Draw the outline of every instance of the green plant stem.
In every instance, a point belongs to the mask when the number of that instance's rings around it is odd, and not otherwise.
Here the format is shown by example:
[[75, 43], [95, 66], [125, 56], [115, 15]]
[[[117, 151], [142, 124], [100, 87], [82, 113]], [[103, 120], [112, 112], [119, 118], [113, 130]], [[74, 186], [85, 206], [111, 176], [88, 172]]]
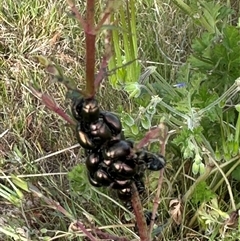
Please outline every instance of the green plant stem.
[[225, 174], [216, 161], [213, 159], [212, 161], [217, 168], [218, 170], [222, 175], [223, 179], [224, 179], [227, 186], [228, 191], [230, 199], [230, 200], [233, 210], [236, 210], [236, 207], [232, 191], [231, 186]]
[[96, 53], [95, 47], [96, 35], [94, 27], [94, 23], [95, 5], [95, 0], [88, 0], [87, 3], [87, 7], [86, 28], [85, 32], [86, 38], [86, 93], [89, 98], [92, 98], [95, 94], [95, 87], [94, 83], [95, 77], [95, 51]]

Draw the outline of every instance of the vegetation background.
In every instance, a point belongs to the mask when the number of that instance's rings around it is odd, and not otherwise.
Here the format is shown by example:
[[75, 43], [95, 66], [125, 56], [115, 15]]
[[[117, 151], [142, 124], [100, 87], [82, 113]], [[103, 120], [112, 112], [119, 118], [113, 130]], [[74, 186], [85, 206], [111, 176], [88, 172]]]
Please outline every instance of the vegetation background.
[[[102, 108], [116, 112], [122, 119], [126, 135], [138, 142], [150, 127], [164, 123], [168, 126], [169, 137], [166, 149], [167, 164], [155, 230], [156, 240], [239, 240], [240, 232], [239, 210], [240, 206], [240, 157], [239, 150], [240, 128], [239, 102], [240, 74], [240, 1], [212, 1], [204, 0], [182, 1], [138, 0], [134, 8], [131, 1], [127, 12], [124, 4], [113, 18], [123, 30], [113, 29], [114, 49], [114, 57], [108, 65], [111, 70], [137, 58], [140, 60], [115, 71], [102, 83], [98, 95]], [[34, 55], [42, 55], [54, 60], [59, 64], [67, 77], [75, 80], [80, 88], [84, 87], [84, 63], [85, 49], [84, 34], [76, 20], [69, 15], [66, 1], [38, 0], [26, 1], [2, 0], [0, 15], [0, 220], [0, 240], [83, 240], [83, 233], [74, 233], [69, 216], [77, 217], [87, 225], [94, 224], [111, 233], [131, 239], [137, 238], [131, 213], [124, 211], [121, 203], [115, 202], [115, 197], [106, 190], [96, 190], [89, 185], [86, 179], [82, 156], [73, 131], [60, 117], [46, 109], [44, 105], [30, 93], [28, 86], [32, 85], [52, 96], [66, 112], [70, 113], [70, 102], [65, 97], [66, 87], [50, 81], [49, 77], [34, 59]], [[143, 202], [144, 209], [151, 209], [153, 199], [157, 184], [158, 175], [150, 173], [146, 175], [147, 196]], [[11, 178], [11, 173], [34, 185], [36, 193], [24, 191], [24, 183], [17, 179]], [[61, 213], [55, 205], [45, 204], [43, 196], [58, 202], [68, 213]], [[102, 55], [103, 39], [101, 34], [97, 46], [97, 60]], [[84, 15], [86, 1], [76, 1], [78, 9]], [[147, 148], [158, 152], [159, 142], [154, 142]], [[98, 1], [97, 11], [101, 13], [104, 8], [104, 1]], [[127, 13], [131, 14], [128, 20]]]

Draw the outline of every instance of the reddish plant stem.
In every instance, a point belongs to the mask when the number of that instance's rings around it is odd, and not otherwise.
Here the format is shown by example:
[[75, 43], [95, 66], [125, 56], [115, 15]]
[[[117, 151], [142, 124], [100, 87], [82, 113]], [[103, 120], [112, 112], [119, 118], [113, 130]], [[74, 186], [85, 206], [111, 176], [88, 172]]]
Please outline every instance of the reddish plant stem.
[[85, 32], [86, 38], [86, 92], [88, 97], [91, 98], [95, 95], [95, 88], [94, 84], [95, 74], [95, 51], [96, 53], [95, 46], [96, 36], [94, 24], [95, 4], [95, 0], [88, 0], [87, 3], [87, 7], [86, 28]]
[[67, 115], [61, 107], [59, 107], [55, 100], [52, 97], [45, 93], [42, 94], [42, 93], [34, 88], [35, 87], [29, 86], [28, 88], [34, 96], [35, 96], [42, 101], [43, 104], [50, 110], [54, 112], [60, 116], [66, 121], [70, 124], [74, 126], [76, 125], [76, 123], [71, 117]]
[[158, 181], [158, 188], [155, 196], [154, 201], [152, 212], [151, 223], [150, 221], [149, 232], [149, 237], [151, 238], [152, 231], [153, 229], [154, 223], [156, 216], [156, 212], [157, 214], [158, 207], [160, 203], [159, 198], [160, 194], [163, 181], [163, 178], [164, 168], [160, 170], [160, 173]]
[[155, 140], [157, 139], [161, 141], [163, 141], [163, 140], [160, 134], [161, 134], [161, 129], [159, 127], [155, 127], [151, 129], [150, 129], [145, 135], [139, 142], [136, 146], [135, 148], [137, 149], [137, 150], [142, 148], [151, 142], [151, 140]]
[[[160, 201], [159, 198], [162, 186], [163, 181], [163, 177], [164, 169], [165, 168], [161, 169], [159, 173], [158, 186], [157, 191], [155, 196], [154, 201], [153, 207], [151, 220], [149, 228], [149, 239], [151, 239], [151, 236], [153, 228], [156, 215]], [[161, 153], [164, 157], [165, 155], [165, 151], [166, 143], [168, 139], [168, 130], [167, 126], [163, 123], [160, 123], [159, 128], [161, 131], [161, 135], [159, 136], [160, 144], [160, 155]]]
[[138, 230], [140, 238], [140, 241], [150, 241], [149, 236], [148, 238], [148, 233], [147, 226], [141, 202], [137, 189], [135, 184], [133, 182], [132, 187], [132, 196], [131, 200], [134, 211], [134, 212], [136, 219]]
[[105, 77], [107, 74], [108, 59], [109, 60], [105, 55], [102, 59], [101, 65], [98, 73], [95, 80], [95, 87], [96, 91], [102, 81]]

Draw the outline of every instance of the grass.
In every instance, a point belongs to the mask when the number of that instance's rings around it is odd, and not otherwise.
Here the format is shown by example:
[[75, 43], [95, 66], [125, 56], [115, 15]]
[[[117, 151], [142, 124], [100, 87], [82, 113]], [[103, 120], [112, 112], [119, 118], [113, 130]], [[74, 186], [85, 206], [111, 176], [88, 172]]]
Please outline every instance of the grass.
[[[41, 0], [23, 1], [6, 0], [2, 4], [0, 14], [0, 158], [0, 192], [4, 197], [0, 197], [0, 240], [44, 240], [43, 236], [50, 238], [45, 240], [83, 240], [81, 233], [73, 234], [71, 225], [72, 219], [47, 205], [38, 196], [31, 193], [23, 192], [8, 178], [11, 174], [18, 175], [38, 188], [41, 194], [58, 202], [64, 209], [87, 225], [95, 224], [105, 230], [117, 235], [126, 235], [132, 239], [137, 237], [133, 231], [134, 223], [131, 219], [131, 213], [124, 212], [121, 203], [115, 202], [116, 198], [106, 190], [99, 191], [91, 187], [85, 179], [84, 173], [80, 183], [75, 184], [80, 188], [74, 193], [67, 178], [67, 172], [83, 160], [81, 151], [71, 128], [60, 118], [46, 109], [42, 103], [29, 93], [27, 87], [31, 83], [37, 88], [52, 95], [63, 109], [70, 111], [70, 104], [65, 97], [65, 88], [52, 82], [46, 74], [34, 60], [34, 56], [40, 54], [56, 60], [63, 68], [65, 75], [76, 80], [80, 88], [84, 86], [84, 58], [85, 50], [84, 35], [77, 22], [68, 15], [66, 1]], [[139, 50], [139, 55], [144, 67], [153, 64], [158, 65], [158, 71], [166, 79], [173, 83], [178, 68], [186, 59], [191, 50], [191, 40], [199, 34], [199, 30], [193, 24], [190, 18], [183, 13], [169, 1], [140, 0], [136, 9], [137, 13], [137, 27]], [[166, 178], [161, 196], [162, 200], [159, 209], [160, 217], [159, 224], [169, 225], [168, 203], [172, 195], [178, 193], [185, 193], [186, 189], [184, 182], [194, 182], [188, 164], [184, 163], [175, 175], [169, 164], [166, 173]], [[100, 88], [99, 98], [103, 108], [114, 110], [119, 104], [128, 107], [133, 104], [126, 100], [125, 94], [114, 91], [108, 83], [104, 82]], [[191, 227], [184, 227], [185, 231], [179, 230], [164, 232], [164, 240], [209, 240], [200, 231], [196, 231]], [[144, 208], [152, 208], [152, 200], [156, 186], [157, 176], [153, 175], [147, 175], [148, 197], [144, 202]], [[179, 187], [173, 184], [175, 180], [181, 176], [184, 169], [184, 180]], [[79, 10], [84, 12], [84, 4], [79, 0]], [[80, 173], [85, 171], [80, 168]]]

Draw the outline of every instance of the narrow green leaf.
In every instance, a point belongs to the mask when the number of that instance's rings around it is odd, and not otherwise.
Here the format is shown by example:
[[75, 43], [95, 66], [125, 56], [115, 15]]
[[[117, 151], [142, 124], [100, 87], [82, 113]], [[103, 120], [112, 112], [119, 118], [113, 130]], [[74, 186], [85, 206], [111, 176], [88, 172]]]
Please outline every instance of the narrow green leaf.
[[28, 183], [25, 181], [13, 175], [11, 175], [12, 179], [12, 181], [15, 185], [19, 187], [25, 191], [30, 192], [29, 190]]

